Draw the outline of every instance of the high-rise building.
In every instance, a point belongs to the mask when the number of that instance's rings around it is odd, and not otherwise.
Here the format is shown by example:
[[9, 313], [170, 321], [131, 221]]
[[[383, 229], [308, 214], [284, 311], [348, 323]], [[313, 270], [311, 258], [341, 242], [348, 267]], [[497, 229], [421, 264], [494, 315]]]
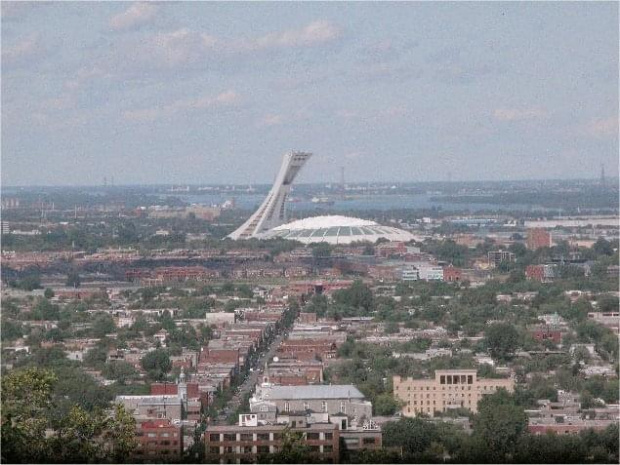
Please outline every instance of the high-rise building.
[[527, 248], [531, 250], [535, 250], [546, 247], [551, 247], [552, 243], [551, 233], [541, 228], [533, 228], [528, 230], [527, 241]]

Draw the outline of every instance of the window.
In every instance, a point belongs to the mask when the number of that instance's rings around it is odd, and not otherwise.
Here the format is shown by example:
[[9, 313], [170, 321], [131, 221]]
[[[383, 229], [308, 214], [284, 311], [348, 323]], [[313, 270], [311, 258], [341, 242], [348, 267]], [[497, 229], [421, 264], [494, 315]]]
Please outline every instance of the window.
[[269, 435], [269, 433], [258, 433], [257, 436], [257, 440], [260, 441], [268, 441], [270, 440]]
[[446, 384], [445, 375], [441, 375], [440, 378], [440, 384]]
[[289, 412], [290, 410], [290, 404], [289, 402], [285, 402], [284, 408], [285, 412]]
[[318, 453], [320, 450], [320, 446], [310, 446], [309, 448], [311, 453]]
[[309, 408], [309, 404], [308, 402], [304, 402], [303, 405], [304, 410], [308, 410]]
[[344, 401], [341, 401], [340, 404], [340, 412], [342, 413], [346, 413], [346, 405]]
[[327, 403], [326, 401], [322, 401], [322, 410], [323, 412], [327, 412]]
[[324, 445], [323, 448], [323, 452], [325, 453], [329, 453], [333, 452], [333, 446], [331, 445]]
[[333, 438], [333, 433], [329, 432], [324, 434], [325, 440], [332, 440]]
[[152, 438], [158, 437], [157, 436], [157, 434], [155, 433], [147, 433], [147, 437]]
[[282, 434], [280, 433], [273, 433], [273, 439], [274, 441], [278, 441], [282, 439]]
[[267, 454], [271, 451], [269, 451], [269, 446], [258, 446], [257, 449], [257, 453], [260, 454]]
[[307, 439], [310, 440], [319, 440], [320, 438], [319, 433], [307, 433]]
[[240, 437], [240, 441], [253, 441], [253, 434], [251, 433], [241, 433]]
[[368, 444], [375, 444], [376, 441], [374, 437], [366, 437], [368, 438], [363, 438], [363, 444], [367, 445]]
[[243, 453], [248, 454], [252, 453], [252, 446], [244, 446], [243, 449]]
[[232, 446], [228, 446], [223, 449], [225, 449], [225, 453], [233, 453], [233, 448]]
[[164, 437], [169, 437], [170, 435], [170, 433], [164, 433], [166, 432], [160, 434], [162, 435], [159, 436]]
[[236, 441], [236, 434], [232, 433], [225, 433], [224, 436], [223, 440], [226, 441]]

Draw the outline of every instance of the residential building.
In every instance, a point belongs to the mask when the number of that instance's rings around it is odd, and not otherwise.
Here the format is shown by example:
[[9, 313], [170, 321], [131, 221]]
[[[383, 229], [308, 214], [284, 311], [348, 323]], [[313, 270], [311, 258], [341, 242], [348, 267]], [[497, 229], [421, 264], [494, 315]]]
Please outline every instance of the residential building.
[[239, 425], [229, 426], [208, 426], [205, 432], [205, 449], [207, 461], [211, 463], [255, 463], [260, 456], [281, 451], [285, 434], [299, 434], [318, 462], [338, 463], [339, 455], [339, 431], [336, 425], [328, 422], [322, 423], [308, 423], [305, 416], [300, 416], [294, 419], [289, 419], [289, 424], [259, 425], [256, 414], [240, 415]]
[[450, 409], [466, 408], [475, 413], [479, 401], [483, 395], [493, 393], [500, 388], [504, 388], [511, 393], [514, 389], [514, 382], [513, 378], [505, 379], [492, 379], [478, 378], [476, 370], [465, 369], [461, 370], [435, 370], [435, 379], [425, 379], [419, 380], [397, 376], [393, 376], [394, 396], [405, 403], [401, 413], [405, 416], [411, 417], [423, 413], [433, 417], [436, 411], [444, 412]]
[[527, 248], [531, 250], [535, 250], [546, 247], [552, 247], [552, 238], [550, 233], [544, 229], [540, 228], [533, 228], [528, 230], [527, 241]]
[[542, 264], [540, 265], [528, 265], [525, 272], [525, 275], [528, 280], [538, 281], [543, 283], [552, 281], [556, 276], [556, 266], [552, 264]]
[[137, 423], [136, 438], [137, 442], [137, 446], [134, 452], [134, 458], [141, 461], [161, 461], [165, 462], [174, 461], [178, 461], [182, 458], [183, 452], [183, 436], [181, 427], [173, 424], [167, 419], [155, 419]]

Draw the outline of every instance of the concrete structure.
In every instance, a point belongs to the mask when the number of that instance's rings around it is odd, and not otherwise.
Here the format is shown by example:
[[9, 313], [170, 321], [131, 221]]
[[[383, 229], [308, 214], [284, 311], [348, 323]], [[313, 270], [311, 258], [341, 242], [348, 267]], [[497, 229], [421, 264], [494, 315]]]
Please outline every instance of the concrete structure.
[[215, 326], [228, 325], [233, 325], [235, 322], [235, 313], [219, 312], [215, 312], [211, 313], [207, 312], [205, 316], [205, 321], [208, 326], [215, 325]]
[[489, 251], [487, 255], [489, 265], [494, 267], [498, 267], [501, 263], [506, 262], [515, 262], [516, 258], [515, 254], [506, 250], [500, 250], [496, 251]]
[[491, 394], [500, 388], [504, 388], [511, 393], [514, 389], [514, 379], [492, 379], [478, 378], [476, 370], [462, 369], [464, 370], [436, 370], [434, 379], [417, 380], [398, 376], [393, 376], [394, 396], [405, 403], [401, 413], [405, 416], [410, 417], [423, 413], [432, 417], [436, 411], [444, 412], [450, 409], [466, 408], [475, 413], [480, 399], [486, 394]]
[[235, 240], [240, 239], [249, 239], [269, 230], [286, 222], [287, 215], [285, 203], [292, 184], [295, 178], [303, 166], [312, 155], [309, 153], [292, 151], [284, 155], [280, 170], [272, 187], [269, 193], [257, 211], [240, 227], [227, 237]]

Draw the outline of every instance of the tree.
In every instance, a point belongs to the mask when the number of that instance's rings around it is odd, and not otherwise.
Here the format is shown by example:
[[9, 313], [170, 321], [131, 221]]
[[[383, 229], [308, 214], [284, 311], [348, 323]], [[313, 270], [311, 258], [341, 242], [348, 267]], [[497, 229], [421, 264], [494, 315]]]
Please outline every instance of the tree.
[[49, 288], [46, 288], [44, 292], [44, 296], [46, 299], [50, 299], [54, 297], [55, 294], [54, 293], [52, 289], [48, 287]]
[[495, 394], [485, 396], [478, 402], [478, 414], [474, 416], [473, 425], [474, 434], [484, 442], [487, 447], [491, 460], [497, 463], [502, 463], [510, 460], [508, 456], [514, 453], [516, 444], [521, 436], [527, 431], [527, 416], [523, 408], [517, 405], [513, 396], [503, 389], [499, 389]]
[[55, 436], [50, 439], [50, 456], [55, 463], [100, 463], [105, 462], [120, 463], [127, 462], [133, 449], [138, 445], [135, 439], [135, 419], [126, 412], [123, 406], [116, 405], [113, 417], [109, 417], [100, 410], [93, 412], [88, 412], [78, 406], [74, 406], [62, 420]]
[[518, 346], [519, 340], [519, 335], [516, 329], [513, 325], [506, 323], [496, 323], [489, 326], [485, 332], [485, 341], [490, 354], [494, 359], [503, 361], [510, 357]]
[[356, 280], [348, 289], [345, 289], [334, 292], [333, 297], [335, 303], [347, 306], [359, 310], [363, 310], [363, 313], [367, 314], [374, 310], [374, 299], [373, 294], [370, 288], [360, 280]]
[[83, 360], [83, 365], [93, 368], [102, 368], [105, 363], [107, 359], [108, 350], [104, 347], [93, 347], [84, 355]]
[[614, 254], [614, 250], [612, 244], [608, 241], [601, 237], [595, 243], [592, 248], [597, 255], [602, 255], [611, 256]]
[[598, 306], [598, 310], [602, 312], [618, 312], [620, 307], [619, 298], [608, 294], [606, 294], [599, 297], [597, 302]]
[[419, 418], [404, 418], [396, 422], [388, 422], [383, 427], [383, 442], [385, 447], [397, 447], [402, 448], [403, 454], [411, 456], [425, 451], [432, 443], [439, 440], [437, 429], [435, 425], [426, 420]]
[[315, 245], [312, 245], [312, 256], [316, 259], [322, 259], [327, 258], [331, 256], [331, 247], [328, 243], [324, 242], [320, 242]]
[[17, 463], [31, 463], [43, 461], [46, 455], [45, 429], [47, 422], [44, 413], [52, 406], [52, 391], [56, 378], [51, 371], [34, 368], [23, 370], [15, 370], [2, 377], [1, 406], [2, 404], [1, 452], [2, 462]]
[[92, 331], [94, 336], [98, 338], [103, 338], [108, 334], [116, 332], [116, 326], [113, 319], [111, 315], [107, 314], [99, 314], [95, 319], [93, 323]]
[[400, 407], [400, 403], [394, 399], [392, 395], [386, 393], [377, 396], [373, 404], [375, 412], [375, 415], [382, 416], [390, 416], [397, 412]]
[[81, 283], [81, 279], [79, 273], [76, 271], [72, 271], [67, 274], [66, 285], [67, 286], [76, 288], [80, 287]]
[[146, 370], [153, 379], [161, 380], [165, 379], [166, 375], [172, 368], [172, 364], [168, 352], [164, 349], [156, 349], [149, 352], [142, 358], [141, 363], [142, 367]]
[[1, 340], [4, 341], [14, 340], [22, 337], [24, 333], [23, 331], [23, 327], [20, 323], [9, 321], [3, 321], [0, 328], [1, 336]]
[[299, 464], [314, 463], [315, 459], [312, 455], [309, 447], [305, 442], [303, 438], [303, 433], [298, 431], [294, 431], [287, 427], [282, 432], [282, 445], [278, 452], [264, 456], [259, 457], [259, 463], [282, 464], [290, 463], [293, 464]]
[[135, 379], [138, 375], [138, 373], [133, 365], [127, 362], [121, 361], [117, 361], [112, 363], [106, 363], [103, 369], [103, 375], [108, 379], [112, 379], [117, 381], [121, 384], [125, 384], [127, 380]]

